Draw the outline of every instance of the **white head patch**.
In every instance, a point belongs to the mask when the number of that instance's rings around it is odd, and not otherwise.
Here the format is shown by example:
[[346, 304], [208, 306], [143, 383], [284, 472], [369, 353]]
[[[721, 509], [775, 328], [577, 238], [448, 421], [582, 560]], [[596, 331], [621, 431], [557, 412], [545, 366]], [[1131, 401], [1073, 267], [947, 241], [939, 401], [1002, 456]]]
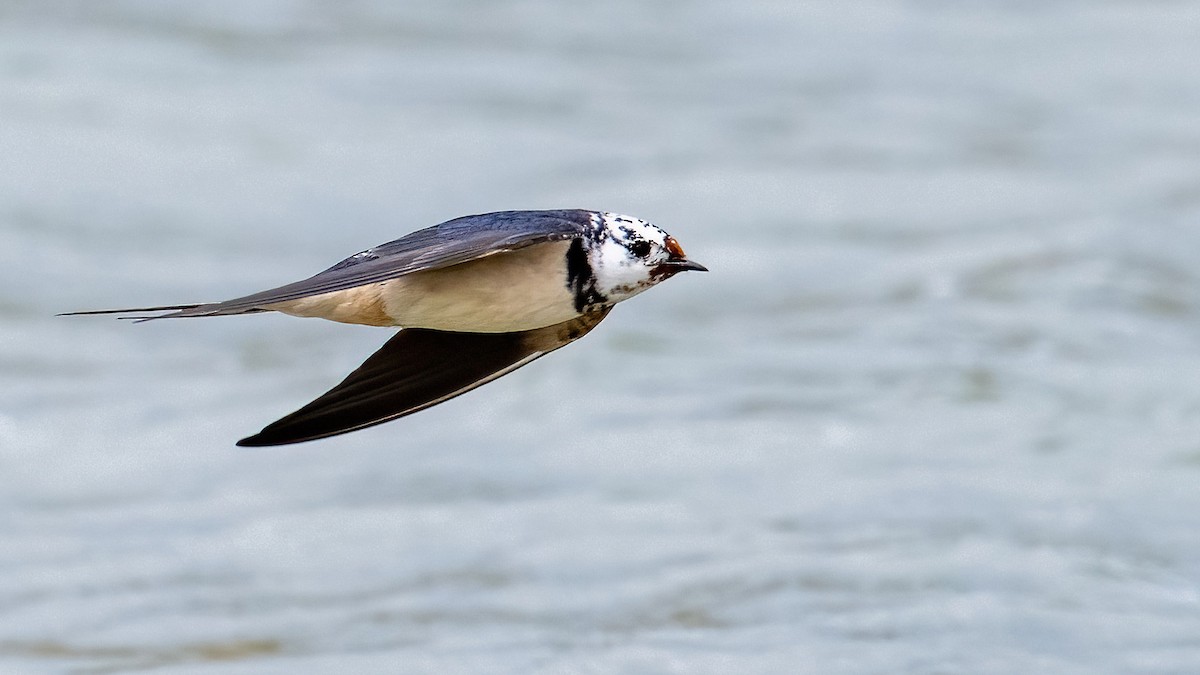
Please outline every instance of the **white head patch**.
[[618, 302], [646, 290], [667, 277], [654, 274], [655, 267], [670, 259], [677, 246], [665, 231], [649, 222], [629, 216], [605, 212], [593, 214], [592, 222], [595, 229], [589, 259], [595, 279], [595, 289], [610, 302]]

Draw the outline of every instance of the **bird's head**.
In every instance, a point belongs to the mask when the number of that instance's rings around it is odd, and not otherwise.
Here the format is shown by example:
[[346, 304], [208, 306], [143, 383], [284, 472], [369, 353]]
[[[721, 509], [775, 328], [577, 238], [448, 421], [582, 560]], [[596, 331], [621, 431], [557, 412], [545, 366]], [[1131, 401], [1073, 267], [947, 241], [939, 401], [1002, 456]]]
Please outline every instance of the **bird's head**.
[[633, 296], [683, 271], [707, 271], [706, 267], [688, 259], [678, 241], [659, 227], [638, 218], [605, 212], [593, 215], [594, 230], [588, 258], [595, 280], [595, 289], [612, 304]]

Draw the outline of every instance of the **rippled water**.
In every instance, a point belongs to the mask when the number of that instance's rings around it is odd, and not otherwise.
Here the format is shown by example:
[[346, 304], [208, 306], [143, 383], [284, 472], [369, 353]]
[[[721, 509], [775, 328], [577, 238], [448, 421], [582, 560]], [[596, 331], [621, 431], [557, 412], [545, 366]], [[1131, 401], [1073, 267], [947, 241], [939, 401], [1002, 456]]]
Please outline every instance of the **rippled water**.
[[[907, 672], [1200, 672], [1200, 178], [1200, 10], [1192, 2], [427, 3], [6, 3], [0, 6], [0, 544], [0, 672], [476, 672], [549, 673]], [[353, 252], [457, 215], [501, 208], [596, 207], [644, 216], [672, 231], [711, 274], [683, 276], [622, 306], [588, 339], [468, 396], [402, 421], [316, 444], [249, 452], [231, 444], [329, 387], [384, 341], [387, 332], [269, 316], [144, 324], [50, 316], [62, 310], [223, 299], [306, 276]]]

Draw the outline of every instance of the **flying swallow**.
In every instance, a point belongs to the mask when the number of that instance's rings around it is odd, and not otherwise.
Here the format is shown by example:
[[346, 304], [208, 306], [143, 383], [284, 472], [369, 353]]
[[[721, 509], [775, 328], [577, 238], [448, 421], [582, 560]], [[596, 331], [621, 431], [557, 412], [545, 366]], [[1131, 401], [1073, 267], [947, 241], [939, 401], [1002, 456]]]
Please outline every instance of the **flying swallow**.
[[685, 270], [707, 271], [705, 267], [688, 259], [679, 243], [665, 231], [641, 219], [612, 213], [581, 210], [501, 211], [456, 218], [356, 254], [305, 280], [222, 302], [125, 309], [72, 312], [66, 315], [119, 314], [135, 320], [233, 315], [272, 311], [298, 316], [401, 329], [342, 382], [303, 407], [237, 443], [241, 446], [269, 446], [316, 440], [376, 425], [423, 410], [490, 382], [582, 337], [597, 325], [615, 305]]

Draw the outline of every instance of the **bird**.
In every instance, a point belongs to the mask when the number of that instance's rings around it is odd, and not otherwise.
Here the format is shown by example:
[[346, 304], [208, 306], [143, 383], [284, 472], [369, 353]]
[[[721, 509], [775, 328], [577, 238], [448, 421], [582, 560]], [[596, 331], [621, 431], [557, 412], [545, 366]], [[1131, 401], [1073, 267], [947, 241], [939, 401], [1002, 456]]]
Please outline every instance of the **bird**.
[[59, 316], [110, 314], [137, 321], [278, 312], [299, 317], [315, 317], [344, 323], [399, 328], [395, 335], [338, 384], [299, 409], [265, 426], [260, 432], [237, 441], [237, 446], [276, 446], [316, 440], [367, 428], [424, 410], [486, 384], [586, 335], [608, 315], [612, 307], [683, 271], [707, 271], [706, 267], [689, 259], [676, 238], [646, 220], [610, 212], [577, 209], [502, 211], [457, 217], [356, 254], [307, 279], [222, 302], [68, 312]]

